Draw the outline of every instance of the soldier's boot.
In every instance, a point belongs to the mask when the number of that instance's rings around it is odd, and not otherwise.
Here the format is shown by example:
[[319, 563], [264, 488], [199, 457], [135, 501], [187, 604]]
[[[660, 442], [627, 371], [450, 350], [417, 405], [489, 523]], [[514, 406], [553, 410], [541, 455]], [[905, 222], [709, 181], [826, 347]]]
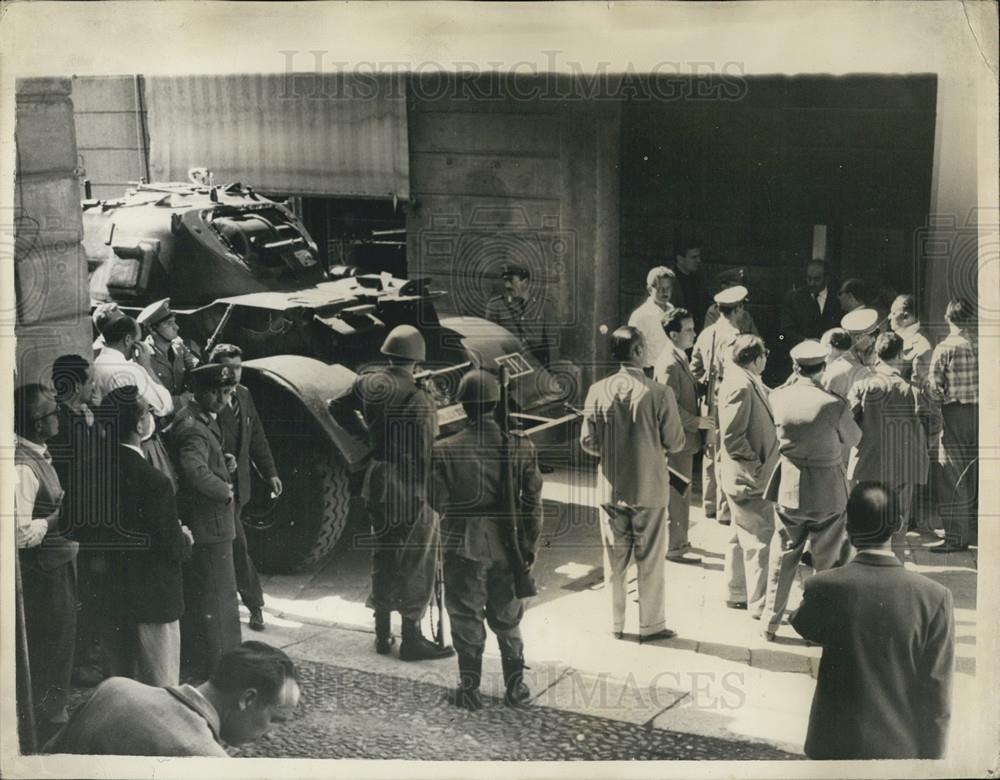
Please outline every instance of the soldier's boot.
[[523, 680], [524, 664], [523, 658], [502, 658], [502, 666], [506, 689], [505, 702], [508, 706], [517, 707], [527, 707], [531, 698], [530, 690]]
[[418, 621], [410, 620], [404, 617], [402, 623], [402, 637], [399, 655], [400, 659], [406, 661], [415, 661], [439, 659], [449, 657], [456, 653], [450, 645], [442, 648], [424, 637]]
[[482, 661], [481, 656], [473, 656], [460, 653], [458, 657], [459, 675], [459, 683], [451, 698], [452, 704], [470, 711], [482, 710], [483, 705], [479, 689], [480, 688]]
[[375, 612], [375, 648], [377, 653], [382, 655], [389, 654], [395, 641], [391, 631], [391, 612], [379, 610]]

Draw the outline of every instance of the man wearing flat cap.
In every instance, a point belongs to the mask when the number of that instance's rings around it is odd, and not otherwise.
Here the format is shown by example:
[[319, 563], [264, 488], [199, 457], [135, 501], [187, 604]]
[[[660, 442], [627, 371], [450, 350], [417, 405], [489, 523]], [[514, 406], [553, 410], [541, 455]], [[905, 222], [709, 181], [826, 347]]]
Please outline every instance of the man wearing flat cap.
[[[721, 272], [718, 278], [720, 292], [738, 286], [745, 286], [745, 273], [743, 268], [732, 268]], [[760, 335], [750, 312], [745, 307], [740, 310], [736, 324], [742, 334]], [[718, 304], [713, 301], [706, 312], [704, 320], [704, 329], [708, 328], [719, 320], [720, 314]]]
[[147, 305], [136, 318], [146, 334], [145, 343], [151, 348], [150, 361], [154, 372], [160, 382], [171, 394], [176, 411], [184, 406], [183, 394], [186, 388], [186, 377], [199, 363], [198, 358], [180, 337], [175, 315], [170, 309], [170, 299], [166, 298]]
[[795, 373], [788, 382], [772, 391], [769, 398], [774, 416], [780, 455], [777, 468], [771, 478], [764, 497], [776, 503], [777, 537], [771, 545], [770, 574], [766, 604], [761, 620], [763, 637], [771, 641], [779, 627], [788, 601], [790, 588], [807, 542], [810, 547], [814, 569], [820, 571], [844, 564], [849, 553], [844, 516], [848, 492], [843, 454], [844, 448], [856, 446], [861, 438], [861, 431], [855, 422], [847, 401], [823, 388], [820, 381], [828, 349], [817, 341], [805, 340], [791, 350]]
[[557, 320], [553, 305], [538, 292], [530, 291], [530, 271], [524, 266], [513, 263], [505, 263], [501, 270], [505, 292], [490, 299], [487, 304], [485, 317], [511, 331], [545, 367], [559, 359]]
[[236, 373], [229, 365], [211, 364], [193, 369], [190, 376], [194, 398], [176, 416], [171, 435], [179, 477], [177, 508], [183, 523], [192, 530], [194, 541], [192, 556], [184, 575], [186, 609], [182, 626], [182, 655], [192, 675], [206, 678], [224, 653], [239, 646], [241, 636], [233, 553], [235, 503], [230, 467], [223, 446], [223, 435], [217, 419], [237, 383]]
[[[718, 424], [717, 396], [732, 344], [741, 333], [738, 323], [749, 292], [742, 284], [724, 289], [715, 295], [714, 301], [721, 316], [715, 323], [700, 333], [692, 349], [691, 372], [699, 385], [703, 398], [703, 413]], [[703, 459], [703, 508], [707, 518], [717, 518], [722, 525], [731, 523], [729, 508], [724, 494], [719, 488], [716, 478], [716, 461], [718, 457], [718, 430], [707, 431]]]

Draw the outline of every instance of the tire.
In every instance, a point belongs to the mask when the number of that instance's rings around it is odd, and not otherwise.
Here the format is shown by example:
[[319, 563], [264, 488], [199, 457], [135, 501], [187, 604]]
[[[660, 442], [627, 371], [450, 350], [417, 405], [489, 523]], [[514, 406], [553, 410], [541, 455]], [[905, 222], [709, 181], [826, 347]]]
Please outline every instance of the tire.
[[255, 474], [251, 501], [244, 509], [242, 518], [251, 557], [260, 571], [267, 573], [284, 574], [297, 572], [312, 566], [332, 551], [347, 524], [350, 504], [349, 476], [330, 449], [317, 444], [299, 446], [286, 446], [274, 451], [278, 472], [282, 477], [284, 489], [279, 499], [271, 499], [269, 488]]

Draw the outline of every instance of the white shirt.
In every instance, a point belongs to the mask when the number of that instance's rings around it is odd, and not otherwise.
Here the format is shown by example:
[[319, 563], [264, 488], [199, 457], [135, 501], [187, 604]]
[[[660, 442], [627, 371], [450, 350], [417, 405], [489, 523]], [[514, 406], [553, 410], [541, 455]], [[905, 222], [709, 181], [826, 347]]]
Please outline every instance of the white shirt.
[[820, 311], [822, 312], [824, 308], [827, 297], [828, 289], [825, 287], [816, 295], [815, 300], [817, 301]]
[[651, 295], [647, 300], [633, 311], [628, 320], [628, 325], [636, 328], [642, 333], [646, 346], [646, 354], [645, 367], [652, 367], [655, 363], [662, 350], [672, 344], [662, 327], [662, 320], [665, 314], [674, 307], [668, 303], [666, 309], [661, 308], [655, 301], [655, 296]]
[[[34, 504], [39, 488], [39, 481], [31, 467], [25, 464], [17, 464], [15, 468], [18, 482], [14, 498], [14, 507], [16, 527], [16, 548], [34, 547], [40, 544], [48, 530], [48, 524], [45, 518], [32, 519]], [[17, 445], [39, 454], [47, 461], [51, 462], [51, 458], [45, 445], [38, 445], [20, 436], [16, 436]]]
[[173, 402], [168, 390], [158, 382], [139, 364], [129, 360], [118, 350], [105, 345], [94, 360], [94, 373], [96, 393], [96, 403], [100, 403], [103, 398], [114, 389], [134, 384], [138, 389], [140, 395], [156, 416], [165, 416], [173, 413]]

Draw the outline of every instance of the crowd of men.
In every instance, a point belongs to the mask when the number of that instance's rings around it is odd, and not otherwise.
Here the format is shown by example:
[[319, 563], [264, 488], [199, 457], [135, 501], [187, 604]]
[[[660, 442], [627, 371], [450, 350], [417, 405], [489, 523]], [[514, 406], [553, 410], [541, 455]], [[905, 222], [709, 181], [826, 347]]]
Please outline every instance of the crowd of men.
[[[947, 717], [953, 623], [947, 590], [893, 570], [893, 533], [925, 534], [932, 552], [959, 552], [975, 542], [978, 383], [975, 309], [962, 299], [947, 304], [948, 337], [933, 347], [916, 316], [914, 296], [900, 294], [886, 311], [866, 304], [864, 285], [848, 279], [834, 296], [823, 261], [809, 262], [805, 287], [789, 293], [782, 309], [782, 337], [793, 361], [792, 376], [773, 390], [762, 379], [770, 355], [746, 306], [749, 294], [742, 271], [724, 273], [711, 306], [703, 305], [697, 247], [678, 252], [677, 268], [656, 267], [647, 274], [649, 297], [611, 337], [610, 351], [619, 369], [590, 387], [584, 406], [580, 445], [597, 458], [612, 633], [626, 638], [627, 567], [638, 566], [639, 642], [655, 642], [677, 636], [667, 623], [666, 564], [700, 565], [688, 537], [693, 473], [700, 455], [705, 515], [733, 527], [726, 554], [727, 607], [747, 612], [770, 642], [783, 621], [793, 579], [806, 554], [816, 573], [791, 624], [807, 639], [852, 638], [841, 665], [824, 663], [813, 718], [841, 721], [846, 671], [867, 668], [876, 647], [857, 638], [858, 628], [881, 618], [854, 605], [877, 591], [898, 608], [878, 625], [882, 634], [896, 629], [920, 657], [911, 678], [899, 671], [895, 682], [917, 693], [876, 706], [870, 719], [833, 748], [811, 730], [806, 752], [819, 758], [940, 754]], [[293, 668], [264, 644], [242, 643], [237, 593], [250, 612], [249, 628], [263, 630], [263, 596], [240, 520], [254, 468], [277, 496], [283, 490], [252, 397], [241, 380], [241, 350], [221, 343], [204, 356], [181, 339], [168, 301], [159, 301], [133, 320], [111, 305], [97, 309], [94, 359], [69, 354], [54, 361], [52, 389], [31, 383], [16, 389], [17, 536], [35, 720], [60, 745], [98, 745], [112, 715], [127, 719], [137, 706], [161, 707], [163, 687], [191, 713], [207, 755], [221, 743], [219, 715], [256, 706], [251, 733], [298, 701]], [[461, 431], [440, 441], [434, 397], [417, 377], [427, 349], [419, 330], [403, 324], [390, 331], [381, 348], [386, 364], [360, 373], [354, 387], [373, 453], [361, 488], [371, 527], [375, 652], [393, 652], [392, 611], [401, 614], [400, 660], [421, 661], [457, 655], [459, 677], [452, 703], [477, 710], [487, 625], [499, 640], [508, 706], [528, 704], [521, 630], [541, 528], [542, 477], [533, 443], [508, 427], [499, 377], [478, 367], [465, 373], [456, 393], [466, 418]], [[527, 291], [527, 269], [507, 266], [504, 295], [490, 301], [488, 315], [519, 334], [544, 365], [558, 358], [550, 305]], [[66, 699], [76, 658], [78, 682], [92, 666], [96, 680], [112, 675], [67, 727]], [[443, 584], [453, 646], [422, 633], [421, 623]], [[256, 703], [245, 701], [251, 677], [267, 690]], [[903, 711], [916, 701], [922, 709], [917, 720]], [[286, 670], [261, 681], [260, 668]], [[852, 681], [852, 697], [871, 698]], [[227, 664], [244, 672], [227, 678]], [[181, 678], [206, 682], [181, 687]], [[136, 743], [151, 747], [144, 731]]]
[[[625, 637], [627, 568], [637, 566], [639, 642], [652, 642], [677, 636], [667, 624], [665, 585], [666, 563], [699, 565], [687, 539], [694, 455], [702, 453], [704, 514], [732, 527], [725, 562], [728, 608], [748, 611], [766, 642], [775, 641], [800, 562], [838, 577], [809, 579], [803, 606], [791, 623], [804, 637], [824, 642], [824, 658], [806, 753], [814, 757], [939, 757], [948, 720], [953, 630], [950, 593], [939, 584], [898, 571], [877, 573], [855, 566], [898, 566], [891, 544], [894, 533], [912, 536], [933, 553], [959, 553], [976, 543], [978, 376], [975, 311], [968, 301], [953, 299], [944, 312], [950, 334], [933, 348], [917, 317], [914, 296], [898, 295], [887, 312], [865, 304], [866, 287], [855, 279], [843, 284], [835, 302], [823, 260], [808, 263], [805, 287], [788, 293], [782, 307], [782, 337], [789, 348], [794, 371], [773, 390], [762, 379], [770, 353], [745, 308], [749, 293], [739, 272], [726, 272], [699, 334], [695, 312], [673, 303], [680, 278], [690, 272], [678, 255], [678, 271], [660, 266], [647, 274], [648, 298], [610, 338], [610, 353], [621, 369], [596, 382], [587, 393], [581, 437], [582, 448], [598, 457], [606, 575], [611, 602], [611, 629], [620, 640]], [[870, 691], [885, 692], [886, 679], [869, 679], [888, 657], [896, 692], [881, 699]], [[864, 637], [900, 636], [898, 646]], [[864, 701], [872, 702], [872, 717], [858, 718]], [[692, 295], [691, 281], [681, 285], [683, 297]], [[841, 718], [859, 725], [845, 732]], [[827, 729], [840, 733], [836, 741], [824, 735]], [[893, 647], [915, 655], [903, 658]]]
[[112, 305], [100, 306], [93, 317], [99, 334], [92, 359], [78, 354], [63, 355], [53, 362], [51, 385], [23, 384], [15, 390], [16, 472], [15, 515], [27, 653], [22, 667], [31, 680], [32, 708], [22, 719], [36, 728], [39, 743], [67, 723], [66, 697], [72, 683], [94, 685], [107, 677], [126, 677], [148, 686], [176, 688], [182, 679], [208, 680], [222, 657], [242, 645], [237, 592], [250, 612], [249, 628], [263, 631], [263, 593], [247, 548], [240, 513], [249, 500], [251, 467], [261, 473], [275, 495], [283, 490], [253, 399], [241, 382], [241, 350], [234, 344], [217, 344], [203, 360], [181, 338], [167, 299], [146, 307], [135, 320]]

